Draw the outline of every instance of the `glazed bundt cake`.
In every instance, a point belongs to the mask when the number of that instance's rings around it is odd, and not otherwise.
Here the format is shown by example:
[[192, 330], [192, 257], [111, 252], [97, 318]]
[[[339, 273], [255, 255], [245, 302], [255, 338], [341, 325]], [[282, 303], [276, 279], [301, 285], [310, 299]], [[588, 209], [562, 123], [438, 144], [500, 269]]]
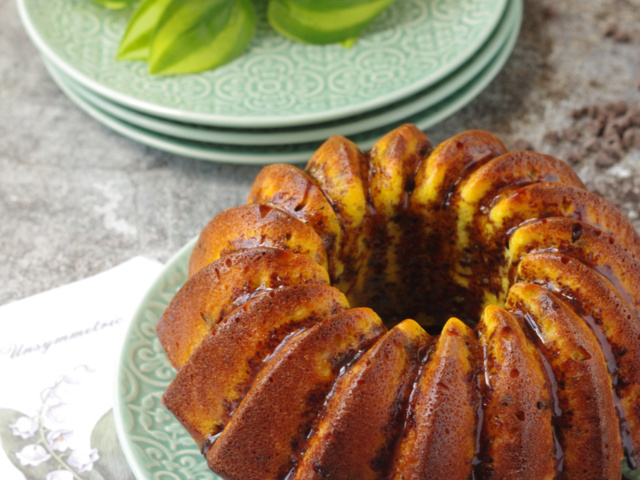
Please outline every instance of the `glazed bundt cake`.
[[158, 336], [177, 373], [164, 395], [163, 402], [199, 444], [211, 469], [227, 480], [378, 479], [621, 479], [623, 456], [633, 469], [640, 457], [640, 238], [628, 220], [609, 202], [586, 190], [578, 176], [562, 161], [536, 152], [509, 152], [494, 135], [480, 130], [461, 133], [433, 149], [422, 132], [407, 124], [386, 135], [366, 154], [344, 137], [332, 137], [316, 152], [304, 171], [289, 165], [266, 166], [255, 180], [246, 205], [223, 211], [204, 228], [191, 256], [188, 281], [174, 297], [157, 325]]

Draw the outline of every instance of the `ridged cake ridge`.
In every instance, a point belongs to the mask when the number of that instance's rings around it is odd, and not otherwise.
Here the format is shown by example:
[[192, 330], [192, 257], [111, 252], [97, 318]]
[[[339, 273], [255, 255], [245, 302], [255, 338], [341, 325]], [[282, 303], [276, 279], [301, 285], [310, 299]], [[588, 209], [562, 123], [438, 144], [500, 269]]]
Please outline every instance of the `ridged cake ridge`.
[[210, 468], [227, 480], [373, 479], [620, 479], [623, 455], [632, 467], [640, 460], [640, 236], [612, 203], [590, 192], [566, 163], [538, 152], [511, 152], [491, 133], [479, 130], [461, 133], [433, 148], [426, 136], [413, 125], [403, 125], [384, 136], [366, 153], [345, 137], [331, 136], [312, 157], [304, 171], [290, 165], [270, 165], [261, 171], [251, 188], [247, 204], [221, 212], [204, 228], [191, 258], [189, 279], [173, 299], [157, 325], [158, 336], [177, 374], [162, 400], [200, 445]]

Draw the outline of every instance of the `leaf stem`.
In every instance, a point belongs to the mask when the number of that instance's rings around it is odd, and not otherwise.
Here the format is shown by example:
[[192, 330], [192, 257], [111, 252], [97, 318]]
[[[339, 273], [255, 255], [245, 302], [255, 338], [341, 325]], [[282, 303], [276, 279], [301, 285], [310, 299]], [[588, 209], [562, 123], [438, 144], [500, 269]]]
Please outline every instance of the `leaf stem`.
[[[39, 430], [41, 439], [39, 443], [43, 443], [44, 447], [59, 465], [68, 471], [72, 473], [74, 479], [79, 480], [83, 480], [69, 465], [65, 463], [60, 455], [59, 455], [52, 449], [47, 441], [45, 429], [43, 424], [44, 416], [45, 401], [49, 394], [48, 392], [44, 399], [41, 397], [42, 404], [38, 412]], [[55, 382], [53, 386], [49, 387], [48, 390], [50, 392], [54, 389], [64, 380], [61, 378]], [[44, 395], [44, 390], [41, 394]]]

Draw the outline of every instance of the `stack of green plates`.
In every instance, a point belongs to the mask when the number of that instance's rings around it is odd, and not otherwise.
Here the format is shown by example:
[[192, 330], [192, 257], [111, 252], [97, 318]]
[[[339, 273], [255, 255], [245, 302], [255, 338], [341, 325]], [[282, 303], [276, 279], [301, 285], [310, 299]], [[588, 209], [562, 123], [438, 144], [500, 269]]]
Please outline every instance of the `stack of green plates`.
[[[522, 18], [522, 0], [397, 0], [359, 39], [353, 47], [304, 45], [285, 39], [271, 29], [260, 11], [257, 32], [246, 54], [221, 68], [200, 74], [157, 77], [148, 74], [145, 62], [116, 62], [114, 54], [132, 11], [111, 11], [86, 0], [17, 0], [23, 24], [40, 52], [53, 79], [73, 101], [95, 119], [126, 136], [156, 148], [201, 159], [239, 163], [305, 162], [325, 139], [334, 134], [347, 136], [366, 149], [387, 131], [403, 123], [413, 123], [424, 130], [456, 112], [480, 93], [499, 72], [516, 44]], [[257, 2], [256, 8], [264, 8], [264, 2]]]

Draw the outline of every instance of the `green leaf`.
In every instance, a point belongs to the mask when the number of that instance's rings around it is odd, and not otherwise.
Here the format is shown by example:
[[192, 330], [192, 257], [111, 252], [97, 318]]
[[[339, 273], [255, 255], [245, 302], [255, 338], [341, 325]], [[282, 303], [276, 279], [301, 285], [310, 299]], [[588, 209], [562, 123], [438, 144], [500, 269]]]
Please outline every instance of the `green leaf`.
[[133, 4], [136, 0], [91, 0], [95, 3], [108, 8], [115, 9], [121, 9], [128, 6]]
[[94, 428], [91, 435], [91, 445], [99, 450], [100, 459], [94, 464], [94, 469], [102, 475], [105, 480], [136, 480], [128, 465], [117, 436], [115, 426], [113, 415], [113, 410], [109, 410], [98, 422]]
[[268, 19], [273, 28], [283, 35], [300, 42], [316, 44], [327, 44], [347, 41], [358, 36], [371, 22], [395, 0], [271, 0], [268, 9]]
[[120, 42], [116, 58], [119, 60], [141, 60], [146, 61], [149, 55], [150, 45], [158, 23], [167, 7], [172, 0], [143, 0], [141, 4], [135, 10], [129, 22], [124, 35]]
[[0, 409], [0, 439], [4, 450], [8, 458], [15, 467], [22, 472], [27, 480], [36, 480], [44, 478], [49, 471], [57, 469], [57, 465], [56, 460], [50, 457], [38, 465], [23, 465], [16, 454], [29, 445], [37, 444], [41, 439], [39, 430], [30, 437], [25, 439], [18, 435], [14, 435], [9, 426], [16, 423], [17, 420], [25, 415], [17, 411], [8, 409]]
[[[15, 424], [20, 417], [26, 416], [17, 411], [8, 409], [0, 409], [0, 440], [7, 457], [11, 462], [24, 476], [26, 480], [41, 480], [45, 478], [48, 473], [57, 470], [64, 470], [71, 471], [72, 469], [65, 463], [63, 458], [64, 454], [52, 451], [45, 441], [43, 442], [42, 436], [47, 434], [49, 430], [37, 431], [32, 435], [25, 439], [18, 435], [14, 435], [9, 425]], [[33, 465], [27, 464], [23, 465], [17, 454], [23, 452], [25, 447], [29, 448], [35, 446], [45, 452], [47, 458]], [[90, 470], [77, 476], [83, 480], [105, 480], [102, 475], [96, 471]]]
[[158, 25], [152, 42], [149, 63], [150, 73], [159, 74], [194, 73], [218, 67], [238, 57], [244, 52], [252, 37], [255, 29], [255, 13], [251, 0], [173, 0], [166, 9]]
[[354, 46], [357, 41], [357, 37], [352, 37], [350, 38], [349, 38], [340, 42], [342, 46], [346, 49], [348, 49]]

